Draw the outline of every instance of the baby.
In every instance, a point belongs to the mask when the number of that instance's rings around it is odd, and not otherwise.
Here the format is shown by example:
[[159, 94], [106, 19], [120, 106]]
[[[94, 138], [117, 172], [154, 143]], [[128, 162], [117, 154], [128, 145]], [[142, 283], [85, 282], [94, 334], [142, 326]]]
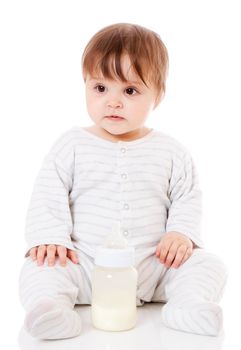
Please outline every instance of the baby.
[[148, 128], [145, 123], [152, 110], [156, 108], [164, 96], [168, 62], [168, 51], [159, 36], [154, 32], [138, 25], [128, 24], [115, 24], [102, 29], [93, 36], [84, 51], [82, 63], [86, 92], [87, 109], [93, 124], [87, 128], [73, 127], [58, 138], [47, 155], [37, 177], [27, 215], [26, 230], [27, 247], [26, 259], [21, 271], [19, 285], [21, 302], [26, 312], [24, 324], [27, 331], [33, 336], [40, 339], [60, 339], [78, 336], [81, 332], [81, 319], [73, 307], [78, 304], [91, 304], [91, 273], [93, 268], [96, 248], [102, 244], [116, 222], [120, 221], [122, 234], [135, 249], [136, 255], [135, 266], [138, 272], [137, 305], [141, 306], [146, 302], [164, 302], [160, 317], [160, 323], [177, 330], [203, 335], [217, 336], [222, 330], [222, 310], [218, 304], [226, 281], [226, 271], [224, 265], [216, 256], [205, 251], [200, 237], [201, 197], [195, 168], [189, 152], [175, 139], [161, 132]]

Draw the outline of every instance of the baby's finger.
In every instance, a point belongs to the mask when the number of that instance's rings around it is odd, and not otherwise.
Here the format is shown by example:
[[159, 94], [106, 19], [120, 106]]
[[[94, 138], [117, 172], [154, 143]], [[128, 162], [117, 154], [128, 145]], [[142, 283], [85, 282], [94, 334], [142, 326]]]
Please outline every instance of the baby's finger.
[[193, 251], [194, 250], [190, 247], [189, 247], [186, 252], [180, 264], [181, 265], [187, 260], [188, 260], [191, 255], [192, 255]]
[[73, 263], [77, 264], [78, 262], [78, 257], [75, 251], [68, 249], [67, 251], [67, 255], [71, 260]]
[[44, 245], [40, 245], [37, 249], [37, 263], [38, 265], [42, 265], [43, 264], [46, 253], [46, 246]]
[[159, 258], [161, 263], [165, 263], [167, 256], [168, 256], [171, 244], [172, 243], [168, 240], [163, 240], [163, 243], [161, 240], [160, 245], [160, 254]]
[[170, 268], [172, 264], [175, 259], [178, 249], [178, 243], [173, 242], [173, 243], [170, 247], [165, 261], [164, 263], [166, 267]]
[[37, 256], [37, 247], [32, 247], [34, 248], [31, 248], [30, 253], [30, 257], [33, 259], [31, 260], [36, 260]]
[[49, 266], [53, 266], [55, 263], [56, 247], [55, 245], [51, 244], [47, 246], [47, 256], [48, 264]]
[[156, 253], [155, 253], [158, 258], [160, 255], [161, 243], [160, 241], [156, 248]]
[[59, 257], [59, 261], [61, 266], [65, 266], [67, 261], [67, 248], [63, 246], [59, 245], [57, 247], [57, 253]]
[[171, 267], [176, 268], [178, 268], [181, 264], [186, 253], [188, 248], [187, 247], [186, 245], [180, 245], [178, 248], [175, 258], [171, 266]]

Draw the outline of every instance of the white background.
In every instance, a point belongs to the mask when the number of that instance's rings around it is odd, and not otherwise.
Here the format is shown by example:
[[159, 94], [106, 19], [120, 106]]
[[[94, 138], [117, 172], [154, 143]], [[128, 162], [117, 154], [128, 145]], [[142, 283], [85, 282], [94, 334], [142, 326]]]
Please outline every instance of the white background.
[[[92, 35], [104, 26], [117, 22], [131, 22], [145, 26], [159, 33], [168, 48], [170, 59], [170, 68], [165, 99], [148, 121], [148, 126], [158, 129], [175, 137], [189, 149], [196, 163], [203, 192], [204, 215], [203, 220], [203, 236], [207, 249], [221, 256], [229, 270], [229, 281], [222, 303], [224, 309], [226, 337], [224, 344], [224, 349], [238, 348], [241, 304], [240, 269], [240, 238], [241, 234], [240, 215], [241, 188], [240, 153], [241, 147], [239, 122], [240, 114], [241, 51], [240, 46], [241, 16], [237, 1], [196, 0], [100, 1], [45, 0], [39, 1], [32, 0], [14, 1], [0, 1], [0, 94], [1, 210], [1, 275], [0, 300], [3, 336], [1, 342], [8, 336], [8, 348], [17, 348], [17, 339], [23, 318], [23, 311], [18, 298], [18, 276], [25, 250], [24, 232], [25, 216], [35, 178], [45, 155], [57, 137], [71, 126], [86, 126], [90, 123], [85, 109], [84, 92], [80, 64], [82, 51]], [[239, 312], [238, 320], [234, 320]]]

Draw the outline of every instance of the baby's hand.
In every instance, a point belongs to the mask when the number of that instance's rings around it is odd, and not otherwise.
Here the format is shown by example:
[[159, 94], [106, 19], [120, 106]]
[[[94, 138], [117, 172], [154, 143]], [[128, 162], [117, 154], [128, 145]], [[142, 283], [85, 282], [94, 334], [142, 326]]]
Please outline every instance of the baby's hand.
[[177, 268], [187, 260], [191, 255], [193, 251], [193, 243], [188, 237], [183, 234], [174, 231], [172, 232], [168, 232], [164, 234], [159, 243], [156, 250], [156, 256], [159, 257], [161, 263], [162, 263], [168, 268], [170, 267]]
[[47, 255], [48, 265], [52, 267], [55, 263], [55, 257], [57, 256], [59, 257], [59, 261], [61, 266], [65, 266], [67, 262], [67, 256], [73, 263], [77, 264], [78, 262], [78, 258], [76, 252], [65, 247], [60, 245], [55, 245], [51, 244], [49, 245], [42, 245], [35, 247], [33, 247], [30, 251], [30, 255], [33, 260], [37, 260], [37, 264], [40, 265], [38, 266], [43, 265], [45, 258]]

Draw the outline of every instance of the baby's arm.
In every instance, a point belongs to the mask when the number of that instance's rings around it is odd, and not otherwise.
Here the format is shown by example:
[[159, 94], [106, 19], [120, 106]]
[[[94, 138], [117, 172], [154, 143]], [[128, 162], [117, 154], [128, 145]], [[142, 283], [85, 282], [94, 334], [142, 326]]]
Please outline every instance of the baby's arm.
[[74, 263], [77, 264], [78, 262], [78, 258], [76, 252], [63, 246], [59, 245], [49, 244], [51, 245], [42, 245], [35, 247], [33, 247], [30, 251], [30, 257], [35, 261], [36, 259], [39, 266], [44, 264], [45, 257], [47, 257], [48, 265], [52, 267], [55, 263], [55, 257], [57, 256], [59, 257], [59, 261], [61, 266], [65, 266], [68, 258]]
[[168, 195], [170, 200], [170, 206], [168, 210], [168, 215], [166, 225], [166, 232], [161, 238], [156, 250], [156, 256], [160, 258], [160, 262], [164, 264], [167, 267], [172, 267], [177, 268], [187, 260], [191, 255], [194, 247], [202, 247], [203, 245], [200, 236], [201, 202], [201, 192], [199, 189], [197, 174], [191, 155], [185, 150], [182, 155], [177, 152], [178, 157], [173, 158], [172, 174], [169, 183]]
[[[64, 256], [67, 256], [68, 249], [74, 252], [75, 248], [72, 240], [73, 226], [73, 221], [70, 206], [70, 194], [72, 190], [73, 180], [74, 148], [71, 132], [67, 132], [57, 140], [45, 158], [35, 182], [27, 214], [25, 235], [28, 245], [28, 250], [25, 256], [29, 256], [29, 250], [33, 248], [33, 256], [37, 256], [37, 251], [44, 251], [39, 256], [48, 256], [47, 251], [47, 246], [53, 246], [53, 250], [59, 255], [57, 247], [62, 246], [66, 251]], [[61, 257], [64, 255], [60, 253]]]

